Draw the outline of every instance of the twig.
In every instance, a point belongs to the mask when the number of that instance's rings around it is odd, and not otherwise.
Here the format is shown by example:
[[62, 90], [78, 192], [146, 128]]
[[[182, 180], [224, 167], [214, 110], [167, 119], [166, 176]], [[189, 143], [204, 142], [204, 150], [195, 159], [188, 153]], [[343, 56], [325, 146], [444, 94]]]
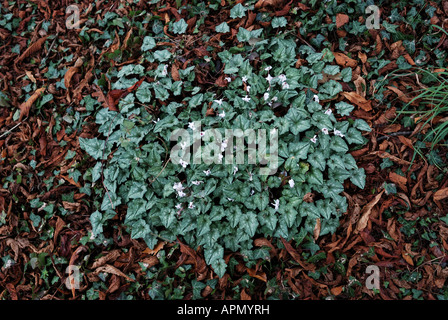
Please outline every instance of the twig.
[[378, 143], [379, 142], [383, 140], [387, 139], [391, 137], [398, 136], [405, 136], [410, 135], [414, 132], [412, 131], [400, 131], [398, 132], [391, 133], [389, 134], [385, 134], [377, 139]]
[[20, 121], [19, 123], [15, 125], [15, 126], [3, 133], [0, 137], [0, 139], [9, 134], [10, 133], [22, 123]]
[[55, 42], [58, 37], [58, 33], [56, 33], [55, 38], [53, 40], [52, 44], [50, 46], [48, 51], [46, 55], [42, 61], [42, 63], [46, 61], [53, 47]]

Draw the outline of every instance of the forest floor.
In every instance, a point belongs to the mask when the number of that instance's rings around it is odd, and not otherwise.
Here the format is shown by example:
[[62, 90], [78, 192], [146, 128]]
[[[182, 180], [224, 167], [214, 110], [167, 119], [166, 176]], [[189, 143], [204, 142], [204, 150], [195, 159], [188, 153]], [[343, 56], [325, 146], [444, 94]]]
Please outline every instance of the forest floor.
[[[364, 27], [369, 14], [359, 12], [361, 1], [259, 1], [114, 1], [108, 0], [78, 1], [80, 16], [79, 28], [70, 28], [66, 23], [73, 11], [65, 12], [70, 3], [65, 0], [2, 0], [0, 7], [0, 299], [204, 299], [384, 299], [448, 299], [446, 280], [448, 276], [448, 174], [446, 141], [432, 149], [424, 137], [444, 116], [436, 118], [426, 126], [414, 116], [400, 113], [408, 102], [417, 110], [416, 91], [432, 84], [419, 70], [428, 70], [434, 77], [446, 67], [448, 39], [445, 33], [431, 24], [447, 29], [448, 1], [378, 1], [380, 24], [379, 29]], [[335, 56], [335, 65], [352, 68], [351, 82], [342, 84], [344, 92], [340, 96], [355, 105], [351, 117], [365, 120], [372, 128], [363, 147], [351, 152], [359, 167], [366, 171], [366, 184], [363, 191], [347, 182], [343, 193], [349, 204], [335, 233], [316, 237], [313, 246], [298, 246], [292, 241], [279, 247], [269, 238], [259, 237], [253, 240], [256, 246], [270, 246], [270, 261], [261, 261], [252, 268], [246, 267], [236, 253], [225, 253], [236, 258], [231, 270], [220, 279], [209, 267], [203, 267], [203, 253], [175, 242], [162, 241], [151, 251], [142, 240], [131, 239], [117, 215], [103, 231], [104, 237], [91, 238], [91, 215], [102, 191], [101, 186], [86, 186], [85, 174], [95, 163], [80, 146], [78, 138], [92, 137], [96, 134], [95, 114], [104, 107], [114, 109], [121, 95], [111, 89], [109, 70], [140, 61], [142, 41], [148, 31], [158, 35], [158, 44], [177, 56], [169, 70], [173, 77], [190, 62], [209, 56], [215, 60], [222, 42], [228, 48], [238, 48], [237, 32], [240, 27], [251, 30], [265, 27], [273, 38], [284, 32], [294, 32], [301, 43], [320, 51], [327, 47]], [[198, 86], [223, 87], [224, 74], [210, 72], [204, 64], [197, 63], [194, 81]], [[81, 265], [82, 276], [79, 289], [70, 291], [65, 284], [69, 274], [68, 265]], [[372, 281], [370, 265], [379, 269], [379, 289], [369, 289], [366, 284]], [[240, 2], [246, 9], [242, 18], [231, 18], [231, 9]], [[286, 26], [273, 28], [270, 21], [274, 17], [286, 18]], [[224, 35], [216, 32], [215, 27], [227, 22], [230, 31]], [[183, 19], [186, 30], [172, 30], [172, 24]]]

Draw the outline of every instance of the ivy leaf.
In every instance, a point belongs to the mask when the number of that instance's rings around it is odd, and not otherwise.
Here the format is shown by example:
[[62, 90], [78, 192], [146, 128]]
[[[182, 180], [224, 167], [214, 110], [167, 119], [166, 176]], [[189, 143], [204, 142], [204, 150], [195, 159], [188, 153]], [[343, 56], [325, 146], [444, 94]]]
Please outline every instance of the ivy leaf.
[[225, 22], [222, 23], [215, 27], [215, 31], [221, 33], [226, 33], [230, 31], [230, 29], [227, 23]]
[[152, 85], [145, 81], [143, 81], [139, 88], [137, 90], [135, 94], [138, 100], [143, 103], [148, 103], [150, 102], [152, 97], [150, 89]]
[[202, 216], [204, 215], [200, 216], [199, 216], [197, 220], [197, 236], [200, 237], [210, 232], [210, 228], [211, 224], [210, 218], [207, 216]]
[[[79, 140], [80, 147], [96, 160], [101, 159], [99, 158], [105, 159], [111, 151], [107, 147], [105, 151], [105, 141], [95, 138], [89, 139], [80, 137]], [[104, 157], [102, 158], [103, 154], [103, 149], [104, 151]]]
[[168, 61], [171, 57], [172, 56], [171, 52], [166, 49], [162, 50], [158, 50], [154, 52], [154, 57], [157, 61], [162, 62]]
[[282, 17], [274, 17], [271, 22], [271, 26], [274, 28], [285, 27], [287, 25], [287, 21], [286, 18]]
[[102, 234], [103, 230], [103, 225], [102, 214], [98, 211], [96, 211], [90, 215], [90, 220], [92, 227], [92, 232], [94, 236], [98, 236], [98, 235]]
[[172, 26], [173, 33], [177, 34], [181, 34], [185, 33], [188, 26], [188, 25], [183, 18], [178, 21], [173, 23]]
[[145, 183], [135, 181], [132, 185], [129, 191], [129, 197], [130, 199], [134, 199], [143, 198], [143, 197], [147, 190], [146, 184], [143, 184]]
[[142, 65], [138, 65], [130, 64], [131, 65], [126, 65], [121, 68], [117, 75], [118, 78], [123, 78], [121, 77], [132, 75], [136, 75], [143, 76], [144, 72], [144, 68]]
[[209, 265], [213, 263], [217, 260], [222, 259], [224, 255], [224, 250], [222, 246], [216, 243], [215, 244], [215, 245], [209, 248], [205, 248], [204, 251], [204, 257], [207, 264], [209, 264]]
[[136, 220], [141, 219], [146, 211], [145, 204], [146, 206], [146, 201], [142, 199], [135, 199], [137, 200], [132, 200], [128, 205], [128, 207], [126, 217], [126, 221]]
[[252, 38], [251, 31], [248, 30], [244, 28], [240, 27], [238, 32], [237, 34], [237, 38], [239, 42], [245, 42], [249, 41]]
[[144, 52], [150, 50], [156, 47], [156, 42], [154, 38], [150, 36], [146, 36], [143, 40], [143, 45], [142, 43], [141, 50]]
[[239, 3], [233, 7], [230, 11], [230, 18], [234, 19], [238, 18], [242, 18], [245, 17], [247, 9], [240, 3]]
[[227, 266], [224, 259], [220, 258], [221, 259], [217, 259], [212, 262], [211, 266], [220, 279], [221, 278], [224, 276], [225, 272]]

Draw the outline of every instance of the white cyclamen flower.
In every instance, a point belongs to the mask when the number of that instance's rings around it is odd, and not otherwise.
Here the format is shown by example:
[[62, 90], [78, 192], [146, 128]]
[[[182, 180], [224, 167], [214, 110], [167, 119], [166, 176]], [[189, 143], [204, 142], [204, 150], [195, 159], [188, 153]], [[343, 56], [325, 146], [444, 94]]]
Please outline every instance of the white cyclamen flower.
[[238, 170], [238, 167], [236, 166], [234, 166], [233, 175], [235, 175]]
[[331, 115], [332, 114], [332, 110], [330, 109], [329, 109], [325, 111], [326, 116], [327, 115]]
[[203, 171], [206, 176], [209, 176], [211, 173], [210, 169], [209, 169], [205, 171]]
[[195, 126], [194, 122], [189, 122], [188, 127], [194, 131], [196, 129]]
[[224, 118], [225, 116], [225, 111], [224, 110], [219, 114], [218, 115], [219, 117]]
[[183, 168], [186, 168], [188, 164], [189, 163], [181, 159], [179, 162]]
[[246, 86], [246, 90], [249, 94], [251, 86]]
[[322, 128], [322, 130], [321, 130], [324, 134], [328, 135], [329, 134], [329, 130], [326, 128]]
[[336, 129], [335, 128], [334, 133], [335, 135], [340, 137], [344, 137], [344, 133], [343, 135], [342, 132]]
[[267, 75], [266, 80], [270, 83], [272, 80], [273, 78], [269, 73], [268, 76]]
[[282, 89], [289, 89], [289, 84], [287, 82], [283, 82], [282, 85]]
[[241, 99], [245, 101], [248, 102], [252, 99], [247, 95], [243, 98]]
[[291, 188], [293, 188], [295, 184], [294, 180], [292, 179], [291, 178], [288, 182]]
[[228, 144], [227, 143], [227, 139], [225, 140], [221, 143], [221, 152], [225, 151], [225, 148], [226, 150]]
[[195, 208], [194, 203], [193, 202], [189, 202], [188, 208], [191, 209]]
[[182, 204], [180, 203], [179, 203], [174, 207], [179, 210], [182, 208]]
[[272, 203], [271, 204], [273, 205], [275, 210], [277, 211], [279, 208], [280, 201], [281, 200], [277, 199]]
[[163, 71], [162, 72], [162, 76], [166, 76], [168, 73], [168, 65], [165, 65]]
[[311, 142], [316, 143], [317, 141], [317, 135], [313, 135], [315, 136], [309, 140], [311, 140]]
[[243, 75], [242, 80], [244, 83], [247, 82], [247, 78], [248, 79], [245, 75], [244, 77]]
[[192, 181], [192, 184], [195, 185], [201, 185], [199, 184], [204, 183], [204, 181], [200, 181], [196, 180], [197, 181]]
[[313, 100], [318, 103], [320, 102], [318, 95], [314, 95]]
[[278, 76], [278, 77], [281, 82], [285, 82], [286, 80], [286, 75], [282, 74]]
[[181, 191], [185, 188], [183, 187], [181, 182], [177, 182], [179, 183], [175, 183], [173, 186], [173, 190], [174, 189], [179, 192], [180, 191]]
[[220, 100], [215, 100], [213, 101], [219, 105], [222, 105], [223, 101], [223, 99], [218, 99]]
[[272, 68], [272, 66], [268, 66], [263, 70], [268, 71], [270, 71]]
[[267, 92], [265, 93], [264, 93], [263, 97], [265, 101], [269, 99], [269, 93]]
[[182, 191], [178, 191], [178, 195], [179, 197], [183, 197], [187, 195]]

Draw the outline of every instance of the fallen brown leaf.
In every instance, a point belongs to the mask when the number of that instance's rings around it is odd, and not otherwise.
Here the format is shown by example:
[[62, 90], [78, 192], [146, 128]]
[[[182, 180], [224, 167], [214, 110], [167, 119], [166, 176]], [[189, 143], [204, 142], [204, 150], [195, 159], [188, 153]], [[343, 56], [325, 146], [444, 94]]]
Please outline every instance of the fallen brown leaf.
[[21, 112], [20, 113], [19, 121], [21, 121], [23, 118], [28, 116], [31, 108], [34, 103], [40, 96], [45, 90], [45, 86], [41, 88], [37, 89], [30, 97], [28, 100], [20, 105], [19, 108]]
[[107, 264], [103, 266], [97, 268], [94, 273], [97, 274], [102, 273], [100, 272], [107, 273], [108, 273], [116, 275], [122, 277], [131, 282], [135, 282], [135, 280], [131, 278], [115, 267], [111, 265]]
[[369, 222], [370, 215], [372, 212], [373, 207], [378, 203], [381, 198], [381, 197], [385, 190], [383, 189], [379, 194], [375, 196], [375, 198], [366, 205], [361, 211], [361, 216], [360, 220], [359, 220], [354, 232], [356, 234], [365, 229], [367, 226], [368, 220]]
[[434, 200], [439, 201], [444, 199], [448, 197], [448, 188], [443, 188], [434, 193], [433, 198]]
[[411, 164], [409, 161], [403, 160], [399, 158], [384, 151], [376, 151], [369, 153], [372, 155], [376, 155], [380, 157], [381, 158], [388, 158], [392, 161], [402, 165], [409, 165]]
[[311, 264], [309, 264], [302, 260], [301, 255], [294, 249], [290, 243], [286, 241], [282, 236], [281, 239], [281, 240], [286, 250], [296, 262], [306, 270], [308, 271], [312, 271], [315, 270], [315, 266]]
[[251, 298], [245, 291], [245, 290], [244, 288], [241, 292], [241, 300], [251, 300]]
[[397, 94], [399, 100], [405, 103], [410, 103], [412, 100], [412, 98], [406, 96], [406, 94], [404, 93], [399, 89], [395, 87], [391, 86], [387, 86], [388, 89], [392, 91], [396, 94]]
[[46, 40], [48, 36], [46, 36], [39, 39], [28, 47], [15, 61], [15, 64], [17, 64], [24, 60], [26, 58], [32, 55], [41, 49]]
[[314, 228], [313, 235], [315, 240], [317, 240], [320, 234], [321, 228], [321, 219], [319, 218], [316, 219], [316, 224]]
[[352, 103], [356, 105], [362, 109], [367, 112], [372, 110], [371, 101], [367, 100], [362, 96], [355, 92], [342, 92], [342, 95]]
[[344, 287], [343, 286], [340, 286], [332, 288], [330, 292], [335, 296], [337, 296], [341, 294], [343, 290]]
[[105, 264], [110, 261], [115, 260], [120, 256], [121, 252], [121, 251], [117, 249], [110, 252], [106, 255], [101, 257], [93, 263], [92, 268], [93, 269], [95, 269]]
[[358, 65], [357, 61], [353, 59], [342, 53], [337, 52], [333, 52], [334, 57], [337, 64], [344, 67], [349, 67], [354, 68]]
[[159, 241], [157, 245], [156, 245], [154, 249], [152, 249], [146, 248], [143, 252], [143, 253], [152, 255], [156, 255], [162, 248], [163, 250], [163, 248], [166, 243], [166, 241]]
[[406, 186], [407, 182], [407, 178], [396, 173], [391, 171], [389, 174], [389, 179], [394, 183], [398, 185], [403, 191], [407, 193], [408, 191], [407, 187]]
[[263, 272], [257, 272], [256, 269], [250, 268], [248, 268], [246, 269], [249, 275], [250, 276], [256, 278], [265, 282], [267, 282], [267, 277], [265, 273]]
[[338, 13], [336, 16], [336, 27], [339, 28], [343, 26], [349, 22], [349, 16], [345, 14], [341, 13]]

